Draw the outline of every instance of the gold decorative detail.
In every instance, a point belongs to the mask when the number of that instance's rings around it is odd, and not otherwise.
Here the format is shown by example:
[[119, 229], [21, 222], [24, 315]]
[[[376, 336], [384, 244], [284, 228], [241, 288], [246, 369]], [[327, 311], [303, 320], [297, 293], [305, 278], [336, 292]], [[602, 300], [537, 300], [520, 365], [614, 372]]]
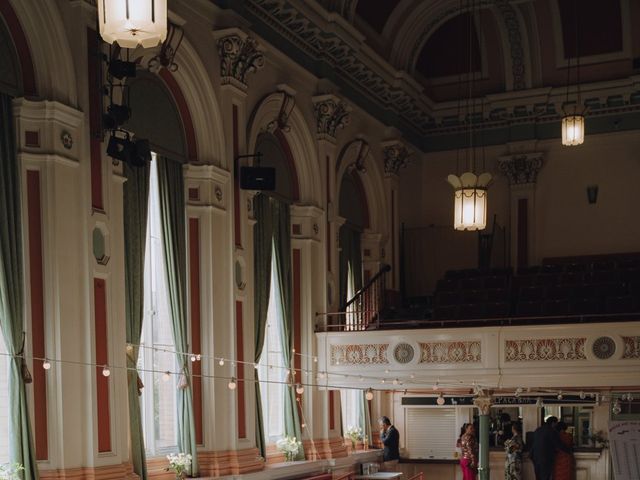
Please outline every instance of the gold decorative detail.
[[509, 362], [530, 361], [561, 361], [586, 360], [585, 349], [586, 338], [549, 338], [535, 339], [507, 340], [505, 344], [505, 361]]
[[624, 346], [622, 359], [640, 359], [640, 336], [622, 336]]
[[368, 365], [389, 364], [387, 356], [388, 344], [350, 344], [348, 345], [331, 345], [331, 365], [337, 366], [342, 365]]
[[477, 363], [481, 361], [481, 342], [477, 340], [475, 341], [447, 341], [437, 342], [419, 343], [421, 354], [419, 363], [447, 364], [458, 363]]

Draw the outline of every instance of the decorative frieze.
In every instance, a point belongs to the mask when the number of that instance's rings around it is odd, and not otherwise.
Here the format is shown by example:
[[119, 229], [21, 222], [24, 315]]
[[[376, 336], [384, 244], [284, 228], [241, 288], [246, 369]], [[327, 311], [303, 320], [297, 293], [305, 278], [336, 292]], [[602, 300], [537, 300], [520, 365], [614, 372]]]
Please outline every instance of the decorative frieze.
[[331, 366], [350, 365], [373, 365], [388, 364], [387, 351], [390, 344], [350, 344], [346, 345], [331, 345]]
[[335, 139], [337, 130], [344, 128], [349, 122], [349, 113], [351, 110], [349, 106], [339, 98], [334, 95], [328, 94], [313, 97], [314, 111], [316, 119], [317, 133], [320, 138], [326, 138]]
[[640, 359], [640, 336], [621, 336], [624, 346], [622, 358], [625, 359]]
[[419, 363], [440, 364], [477, 363], [481, 362], [481, 343], [478, 339], [471, 341], [447, 341], [419, 343], [420, 349], [420, 359]]
[[586, 338], [582, 337], [566, 337], [564, 338], [550, 338], [530, 339], [508, 340], [505, 343], [505, 362], [511, 362], [546, 361], [563, 361], [586, 360], [585, 349]]
[[498, 167], [502, 174], [507, 177], [511, 185], [518, 185], [536, 183], [537, 176], [543, 165], [543, 153], [532, 153], [509, 155], [498, 158]]
[[264, 65], [264, 57], [262, 51], [259, 50], [257, 41], [238, 29], [229, 29], [216, 32], [218, 40], [218, 51], [220, 59], [220, 72], [222, 84], [234, 84], [239, 87], [246, 88], [246, 77], [248, 73], [256, 71]]
[[409, 162], [409, 158], [412, 152], [408, 149], [404, 143], [399, 141], [391, 141], [382, 143], [384, 162], [384, 171], [386, 175], [397, 175], [401, 168], [405, 168]]

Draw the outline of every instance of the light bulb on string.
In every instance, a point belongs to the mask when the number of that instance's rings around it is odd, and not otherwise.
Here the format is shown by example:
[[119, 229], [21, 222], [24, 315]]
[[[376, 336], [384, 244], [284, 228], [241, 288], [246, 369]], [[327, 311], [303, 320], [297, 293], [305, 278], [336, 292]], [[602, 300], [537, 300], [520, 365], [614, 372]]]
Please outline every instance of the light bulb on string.
[[48, 359], [44, 359], [42, 366], [44, 370], [50, 370], [51, 366], [51, 364], [49, 360]]
[[318, 358], [314, 356], [313, 358], [313, 362], [316, 363], [318, 362]]
[[199, 361], [201, 361], [201, 354], [197, 354], [196, 356], [196, 360]]
[[559, 400], [562, 400], [563, 399], [563, 395], [562, 392], [559, 392], [557, 396], [558, 401]]
[[217, 363], [221, 366], [224, 366], [224, 362], [225, 363], [223, 358], [220, 358], [219, 362]]
[[584, 392], [582, 391], [580, 391], [579, 396], [580, 399], [584, 400], [586, 396]]
[[296, 393], [300, 395], [302, 395], [304, 392], [304, 386], [300, 385], [302, 384], [297, 384], [296, 389]]
[[258, 370], [257, 369], [259, 368], [259, 364], [258, 363], [254, 363], [254, 369]]
[[235, 390], [237, 386], [236, 378], [234, 377], [232, 377], [229, 382], [228, 384], [228, 388], [231, 390]]
[[410, 374], [410, 378], [413, 379], [415, 378], [415, 375], [414, 374]]
[[109, 369], [108, 365], [104, 365], [103, 367], [102, 374], [104, 377], [109, 377], [111, 373], [110, 369]]
[[197, 360], [197, 359], [196, 355], [191, 355], [190, 358], [191, 362], [196, 362]]
[[397, 378], [393, 380], [393, 385], [398, 385], [399, 381]]
[[171, 376], [171, 372], [169, 371], [165, 371], [162, 376], [162, 380], [165, 382], [168, 382], [170, 380]]
[[324, 379], [326, 375], [324, 371], [320, 371], [322, 372], [319, 372], [318, 376], [320, 379]]
[[372, 400], [374, 396], [373, 391], [370, 387], [366, 392], [365, 395], [366, 400], [370, 401], [371, 400]]
[[439, 385], [437, 381], [433, 386], [432, 389], [435, 391], [437, 391], [439, 387]]
[[445, 399], [442, 394], [441, 392], [436, 401], [437, 405], [441, 406], [445, 404]]

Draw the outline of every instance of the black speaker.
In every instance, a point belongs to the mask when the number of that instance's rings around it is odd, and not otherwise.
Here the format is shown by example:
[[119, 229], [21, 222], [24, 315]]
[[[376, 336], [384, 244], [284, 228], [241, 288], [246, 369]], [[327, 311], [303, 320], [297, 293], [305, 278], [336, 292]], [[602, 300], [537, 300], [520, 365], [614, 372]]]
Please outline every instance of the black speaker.
[[271, 191], [275, 190], [276, 180], [276, 175], [275, 168], [269, 167], [247, 167], [240, 167], [240, 189], [252, 190]]

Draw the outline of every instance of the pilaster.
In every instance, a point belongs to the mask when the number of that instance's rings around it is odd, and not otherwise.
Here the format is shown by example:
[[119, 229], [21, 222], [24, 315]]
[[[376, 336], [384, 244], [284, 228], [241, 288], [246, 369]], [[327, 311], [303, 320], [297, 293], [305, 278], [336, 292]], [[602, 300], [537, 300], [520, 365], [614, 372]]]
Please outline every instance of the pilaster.
[[481, 392], [474, 400], [474, 405], [479, 409], [479, 426], [480, 430], [479, 435], [479, 453], [478, 457], [479, 461], [478, 470], [480, 480], [490, 480], [490, 468], [489, 455], [490, 451], [489, 438], [489, 428], [490, 412], [493, 401], [492, 395], [488, 392]]

